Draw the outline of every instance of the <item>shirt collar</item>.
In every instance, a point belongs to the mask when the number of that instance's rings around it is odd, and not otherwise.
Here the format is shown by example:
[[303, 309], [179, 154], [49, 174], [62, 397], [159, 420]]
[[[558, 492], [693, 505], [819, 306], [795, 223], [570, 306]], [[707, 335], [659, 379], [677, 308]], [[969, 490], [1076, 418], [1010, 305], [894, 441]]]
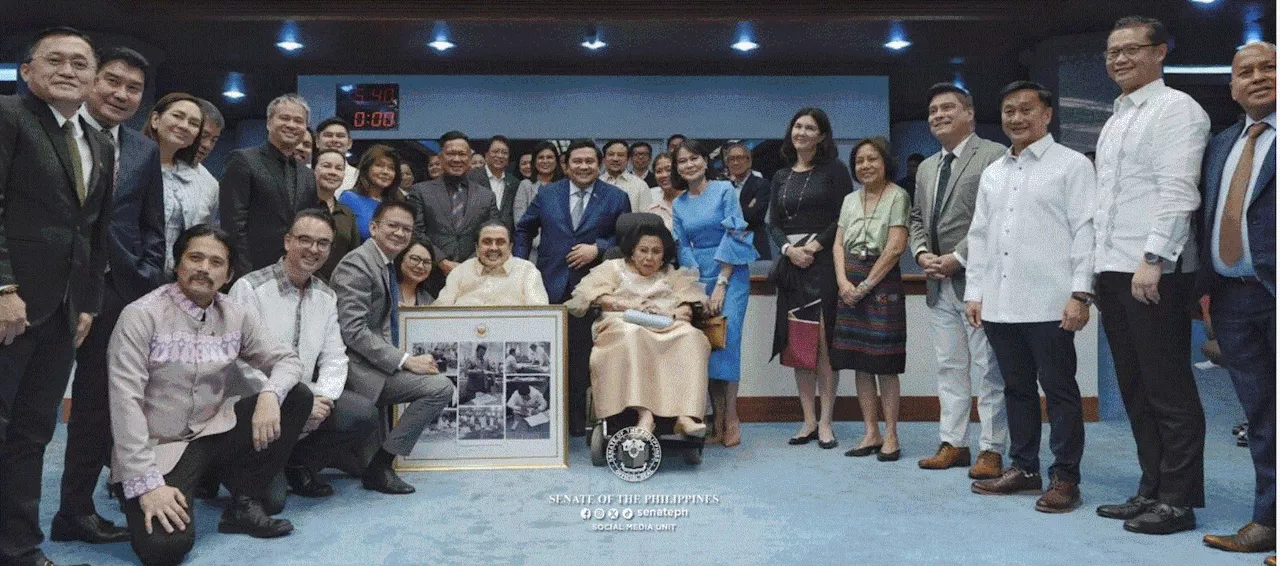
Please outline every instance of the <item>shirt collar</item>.
[[570, 179], [569, 186], [571, 195], [575, 193], [580, 190], [585, 190], [588, 197], [592, 196], [594, 188], [594, 182], [584, 188], [579, 186], [574, 182]]
[[369, 240], [374, 248], [378, 253], [381, 259], [381, 264], [384, 266], [392, 261], [383, 251], [376, 241], [371, 238]]
[[167, 178], [172, 178], [180, 181], [184, 183], [191, 183], [199, 175], [199, 170], [188, 165], [180, 161], [175, 160], [173, 167], [162, 167], [162, 171]]
[[[1277, 116], [1276, 112], [1272, 112], [1260, 121], [1261, 122], [1267, 123], [1273, 131], [1277, 128]], [[1255, 120], [1254, 120], [1246, 115], [1244, 126], [1239, 137], [1242, 138], [1246, 137], [1248, 129], [1254, 124], [1260, 122]]]
[[506, 171], [504, 170], [501, 175], [495, 175], [487, 164], [484, 168], [490, 181], [498, 180], [496, 181], [502, 181], [505, 179], [505, 175]]
[[280, 292], [283, 295], [294, 293], [304, 296], [311, 286], [312, 277], [308, 279], [306, 286], [299, 288], [295, 286], [288, 276], [283, 264], [283, 257], [271, 267], [271, 273], [277, 284]]
[[[59, 127], [62, 128], [68, 120], [68, 118], [64, 117], [52, 104], [47, 104], [52, 113], [56, 120]], [[79, 109], [76, 115], [79, 115], [80, 111]], [[83, 104], [80, 108], [83, 109]], [[76, 125], [79, 126], [78, 122]]]
[[974, 137], [975, 133], [972, 133], [967, 136], [959, 143], [955, 147], [951, 152], [947, 152], [944, 148], [943, 153], [944, 156], [949, 153], [953, 155], [957, 158], [962, 155], [965, 148], [970, 140]]
[[119, 132], [119, 124], [116, 125], [109, 128], [104, 128], [98, 120], [87, 110], [87, 106], [82, 106], [78, 113], [86, 122], [90, 126], [98, 130], [108, 133], [118, 145]]
[[1045, 153], [1055, 142], [1052, 134], [1046, 134], [1045, 136], [1033, 143], [1023, 150], [1022, 154], [1016, 157], [1012, 156], [1012, 149], [1007, 150], [1007, 155], [1016, 159], [1028, 153], [1028, 152], [1038, 160], [1042, 159]]
[[175, 305], [193, 319], [201, 321], [206, 320], [206, 313], [219, 303], [220, 294], [215, 294], [214, 299], [207, 308], [202, 308], [184, 294], [178, 283], [169, 283], [164, 292], [171, 300]]
[[476, 261], [476, 269], [477, 275], [483, 276], [490, 275], [507, 276], [510, 272], [510, 265], [514, 256], [511, 256], [500, 265], [486, 273], [486, 268], [477, 256]]
[[1121, 105], [1126, 101], [1130, 102], [1134, 107], [1139, 107], [1166, 87], [1162, 78], [1159, 78], [1127, 95], [1123, 95], [1116, 99], [1113, 110], [1118, 111]]

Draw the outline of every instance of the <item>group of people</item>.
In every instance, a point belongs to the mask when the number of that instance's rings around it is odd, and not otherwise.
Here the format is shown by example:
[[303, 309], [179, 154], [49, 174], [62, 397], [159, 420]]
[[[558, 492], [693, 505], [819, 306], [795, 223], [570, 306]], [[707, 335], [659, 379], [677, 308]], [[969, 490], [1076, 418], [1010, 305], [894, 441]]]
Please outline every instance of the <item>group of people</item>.
[[[227, 487], [232, 497], [218, 531], [274, 538], [294, 528], [280, 517], [287, 494], [321, 498], [334, 493], [317, 472], [331, 466], [360, 477], [365, 488], [389, 494], [413, 493], [392, 467], [453, 400], [455, 388], [432, 353], [405, 353], [399, 320], [404, 307], [563, 304], [568, 308], [568, 431], [581, 436], [589, 419], [632, 413], [650, 431], [665, 417], [679, 433], [732, 447], [742, 442], [737, 406], [750, 263], [780, 250], [771, 275], [779, 295], [772, 353], [794, 368], [804, 421], [790, 443], [837, 447], [832, 420], [839, 370], [853, 370], [866, 431], [847, 455], [898, 460], [899, 375], [905, 370], [906, 308], [899, 259], [908, 249], [927, 275], [929, 316], [937, 355], [941, 445], [921, 469], [968, 467], [974, 493], [1041, 492], [1039, 386], [1045, 390], [1054, 463], [1037, 511], [1066, 512], [1078, 507], [1084, 429], [1073, 338], [1098, 305], [1137, 444], [1141, 478], [1134, 498], [1096, 510], [1138, 533], [1169, 533], [1195, 528], [1194, 508], [1203, 506], [1204, 415], [1191, 371], [1189, 303], [1208, 293], [1223, 359], [1245, 408], [1258, 483], [1253, 521], [1233, 536], [1205, 536], [1205, 543], [1234, 552], [1275, 549], [1274, 194], [1275, 46], [1250, 43], [1233, 60], [1232, 94], [1248, 117], [1210, 141], [1208, 118], [1194, 100], [1159, 79], [1169, 37], [1158, 20], [1128, 17], [1117, 22], [1106, 47], [1107, 71], [1124, 91], [1098, 141], [1096, 166], [1049, 135], [1054, 95], [1036, 83], [1017, 80], [1001, 93], [1002, 125], [1012, 148], [976, 136], [971, 95], [948, 82], [929, 90], [929, 126], [943, 150], [921, 162], [910, 190], [891, 182], [893, 160], [883, 137], [859, 141], [842, 164], [829, 118], [820, 108], [801, 108], [782, 137], [785, 166], [768, 181], [752, 170], [750, 148], [732, 144], [724, 153], [727, 180], [715, 174], [709, 145], [674, 135], [660, 156], [645, 143], [574, 141], [563, 151], [550, 141], [533, 147], [522, 180], [509, 172], [510, 142], [498, 135], [477, 155], [463, 132], [446, 132], [427, 180], [418, 182], [394, 148], [374, 144], [349, 167], [350, 127], [335, 117], [312, 129], [308, 103], [296, 95], [279, 96], [267, 106], [267, 144], [233, 151], [219, 180], [201, 165], [225, 127], [216, 106], [181, 92], [160, 97], [140, 134], [120, 124], [136, 114], [152, 69], [144, 57], [124, 47], [95, 52], [88, 35], [68, 27], [38, 33], [19, 68], [30, 94], [0, 98], [0, 190], [5, 202], [0, 253], [0, 556], [6, 564], [47, 564], [38, 517], [42, 460], [74, 360], [75, 372], [60, 506], [51, 538], [99, 543], [128, 541], [145, 564], [179, 564], [195, 542], [193, 498]], [[106, 464], [128, 524], [120, 528], [96, 513], [92, 493]], [[518, 389], [506, 404], [518, 415], [547, 409], [540, 391]], [[976, 461], [970, 456], [968, 422], [974, 379], [981, 432]], [[816, 320], [817, 340], [790, 335], [800, 319]], [[719, 316], [723, 343], [707, 339]], [[391, 428], [385, 412], [406, 405]]]

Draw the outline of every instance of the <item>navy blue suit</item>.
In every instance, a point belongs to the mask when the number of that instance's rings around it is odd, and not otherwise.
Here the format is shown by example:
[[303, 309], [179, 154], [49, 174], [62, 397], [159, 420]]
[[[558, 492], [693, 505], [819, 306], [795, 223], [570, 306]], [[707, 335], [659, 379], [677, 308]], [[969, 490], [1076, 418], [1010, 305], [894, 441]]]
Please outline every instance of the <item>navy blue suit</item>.
[[1242, 219], [1249, 241], [1248, 253], [1256, 272], [1256, 279], [1223, 277], [1216, 272], [1212, 259], [1212, 239], [1222, 180], [1231, 177], [1235, 171], [1226, 170], [1226, 163], [1233, 146], [1241, 138], [1244, 125], [1242, 121], [1214, 137], [1208, 146], [1202, 169], [1202, 202], [1199, 289], [1211, 296], [1211, 319], [1222, 353], [1221, 364], [1228, 370], [1248, 420], [1249, 446], [1256, 473], [1255, 504], [1252, 521], [1274, 528], [1276, 521], [1276, 420], [1275, 403], [1276, 381], [1275, 363], [1276, 345], [1275, 290], [1276, 146], [1272, 140]]
[[108, 464], [112, 448], [109, 407], [107, 400], [107, 346], [122, 309], [164, 282], [164, 193], [159, 150], [156, 143], [134, 130], [121, 126], [119, 130], [119, 161], [107, 247], [109, 271], [104, 279], [102, 307], [82, 345], [76, 351], [76, 368], [72, 388], [73, 403], [68, 422], [64, 469], [62, 475], [60, 512], [70, 516], [94, 514], [93, 492], [103, 467]]
[[[601, 262], [605, 251], [616, 245], [615, 230], [618, 217], [631, 211], [629, 198], [625, 192], [613, 185], [596, 180], [578, 228], [573, 230], [570, 208], [572, 190], [576, 191], [567, 178], [541, 188], [516, 226], [514, 241], [514, 255], [528, 259], [534, 238], [541, 234], [536, 263], [551, 303], [559, 304], [569, 299], [574, 288], [590, 270]], [[568, 332], [569, 430], [575, 437], [584, 433], [586, 419], [586, 388], [590, 381], [591, 319], [569, 317]], [[579, 269], [570, 269], [565, 257], [576, 244], [595, 244], [600, 252], [595, 261]]]

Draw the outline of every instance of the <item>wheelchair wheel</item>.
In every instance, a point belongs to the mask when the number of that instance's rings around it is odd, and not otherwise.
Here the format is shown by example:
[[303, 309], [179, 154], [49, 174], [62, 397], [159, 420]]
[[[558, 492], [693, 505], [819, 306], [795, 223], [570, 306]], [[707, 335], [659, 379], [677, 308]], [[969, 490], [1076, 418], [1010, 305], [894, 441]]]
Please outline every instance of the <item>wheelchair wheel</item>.
[[593, 465], [598, 467], [607, 465], [605, 454], [607, 440], [604, 435], [604, 422], [598, 422], [592, 429], [589, 439], [591, 460]]
[[703, 449], [703, 445], [699, 445], [695, 446], [690, 446], [685, 448], [682, 454], [684, 462], [688, 465], [700, 465], [702, 461]]

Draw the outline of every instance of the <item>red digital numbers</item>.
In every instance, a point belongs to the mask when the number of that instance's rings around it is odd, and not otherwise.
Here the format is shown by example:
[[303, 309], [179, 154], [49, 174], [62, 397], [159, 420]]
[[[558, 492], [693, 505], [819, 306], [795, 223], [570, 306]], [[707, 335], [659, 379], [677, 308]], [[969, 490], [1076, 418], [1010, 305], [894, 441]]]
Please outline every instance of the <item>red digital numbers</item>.
[[396, 127], [396, 112], [392, 111], [377, 111], [373, 112], [365, 111], [356, 111], [352, 117], [352, 127], [356, 129], [392, 129]]

